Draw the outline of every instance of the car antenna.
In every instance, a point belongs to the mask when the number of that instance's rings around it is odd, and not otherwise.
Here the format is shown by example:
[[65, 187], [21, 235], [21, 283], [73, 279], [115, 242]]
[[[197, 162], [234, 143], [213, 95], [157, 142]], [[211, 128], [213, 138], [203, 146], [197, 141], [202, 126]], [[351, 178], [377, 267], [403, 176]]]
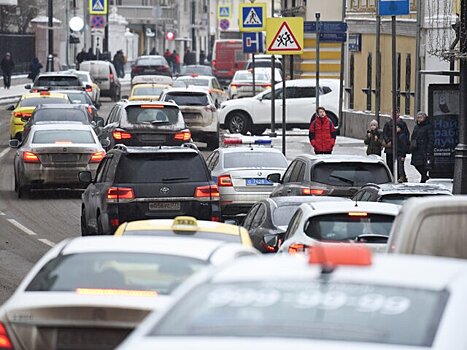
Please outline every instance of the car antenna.
[[355, 207], [358, 207], [358, 200], [356, 197], [355, 202]]

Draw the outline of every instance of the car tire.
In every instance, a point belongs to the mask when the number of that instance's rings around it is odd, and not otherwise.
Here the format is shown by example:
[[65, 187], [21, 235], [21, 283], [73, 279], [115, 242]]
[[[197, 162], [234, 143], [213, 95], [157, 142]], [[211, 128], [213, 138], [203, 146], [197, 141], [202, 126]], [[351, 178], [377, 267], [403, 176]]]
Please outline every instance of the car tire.
[[215, 134], [209, 137], [209, 139], [207, 139], [207, 150], [212, 151], [218, 148], [219, 148], [219, 133], [215, 133]]
[[97, 224], [97, 235], [103, 235], [105, 234], [103, 228], [102, 224], [101, 219], [100, 213], [98, 213], [96, 217], [97, 219], [96, 218]]
[[29, 195], [30, 191], [30, 187], [26, 185], [22, 185], [20, 179], [17, 183], [16, 188], [17, 186], [17, 195], [18, 199], [26, 198]]
[[245, 134], [250, 131], [251, 131], [251, 122], [249, 116], [248, 116], [244, 113], [240, 111], [235, 111], [229, 115], [227, 123], [227, 127], [230, 133], [236, 133]]
[[81, 212], [81, 217], [80, 221], [81, 223], [81, 236], [88, 236], [89, 234], [89, 226], [88, 228], [87, 221], [85, 215], [85, 209], [83, 206]]

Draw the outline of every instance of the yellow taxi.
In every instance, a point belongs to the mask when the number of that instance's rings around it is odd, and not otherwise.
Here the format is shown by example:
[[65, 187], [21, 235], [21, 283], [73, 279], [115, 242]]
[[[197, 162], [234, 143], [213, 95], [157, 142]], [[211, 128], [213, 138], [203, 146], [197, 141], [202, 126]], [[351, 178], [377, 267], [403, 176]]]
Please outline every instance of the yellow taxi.
[[216, 222], [200, 220], [189, 216], [180, 216], [173, 219], [156, 219], [135, 221], [122, 223], [115, 232], [115, 236], [143, 235], [148, 236], [188, 237], [193, 237], [218, 240], [235, 243], [240, 243], [245, 246], [252, 247], [252, 243], [248, 232], [245, 228], [233, 225]]
[[12, 111], [10, 122], [10, 138], [21, 140], [25, 125], [31, 116], [36, 107], [41, 104], [70, 104], [71, 102], [66, 94], [46, 91], [40, 91], [42, 92], [28, 93], [23, 95], [20, 99], [16, 106], [12, 105], [7, 109]]
[[128, 100], [132, 101], [136, 100], [140, 100], [151, 101], [159, 100], [161, 93], [166, 89], [170, 88], [172, 86], [168, 84], [146, 83], [134, 85], [129, 96]]

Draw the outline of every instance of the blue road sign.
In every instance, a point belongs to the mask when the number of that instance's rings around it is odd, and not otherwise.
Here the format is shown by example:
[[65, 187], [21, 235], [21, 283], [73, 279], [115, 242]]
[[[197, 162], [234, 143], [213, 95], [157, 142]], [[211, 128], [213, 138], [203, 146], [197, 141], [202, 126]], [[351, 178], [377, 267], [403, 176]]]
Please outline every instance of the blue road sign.
[[107, 9], [108, 5], [107, 4], [107, 0], [89, 0], [89, 13], [92, 14], [99, 14], [103, 15], [107, 14]]
[[230, 18], [230, 6], [225, 6], [219, 5], [219, 18]]
[[[343, 22], [335, 21], [321, 21], [320, 24], [320, 32], [323, 33], [345, 33], [347, 30], [347, 23]], [[316, 31], [316, 22], [314, 21], [305, 21], [304, 24], [304, 32], [307, 33], [315, 33]]]
[[346, 42], [347, 37], [346, 33], [320, 33], [319, 36], [321, 42]]
[[260, 53], [264, 52], [263, 41], [263, 33], [261, 32], [244, 32], [243, 34], [242, 32], [243, 52], [246, 53]]
[[244, 4], [241, 8], [242, 16], [242, 29], [263, 29], [265, 25], [265, 15], [264, 11], [265, 7], [261, 5], [257, 5], [253, 4], [249, 5]]
[[378, 6], [379, 15], [382, 16], [408, 15], [410, 12], [410, 7], [409, 0], [378, 0]]

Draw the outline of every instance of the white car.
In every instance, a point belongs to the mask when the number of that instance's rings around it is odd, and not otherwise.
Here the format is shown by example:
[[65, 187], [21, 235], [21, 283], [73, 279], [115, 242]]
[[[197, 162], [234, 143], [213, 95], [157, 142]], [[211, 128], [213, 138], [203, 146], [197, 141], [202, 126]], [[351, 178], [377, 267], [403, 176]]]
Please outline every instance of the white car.
[[175, 79], [173, 83], [173, 87], [185, 87], [183, 88], [192, 87], [202, 87], [207, 89], [211, 95], [211, 96], [217, 108], [221, 105], [221, 103], [227, 100], [227, 95], [222, 88], [216, 77], [203, 75], [191, 74], [193, 75], [180, 76]]
[[187, 127], [190, 129], [193, 141], [197, 141], [206, 142], [208, 150], [213, 150], [219, 147], [219, 129], [218, 112], [212, 97], [207, 89], [190, 86], [185, 88], [171, 88], [166, 90], [161, 94], [160, 101], [172, 101], [178, 105], [183, 115]]
[[[75, 74], [73, 75], [77, 75], [82, 82], [84, 87], [94, 103], [96, 107], [100, 106], [100, 89], [97, 83], [93, 77], [92, 76], [90, 72], [86, 71], [82, 71], [70, 70], [69, 72]], [[91, 86], [90, 88], [86, 88], [86, 86]]]
[[467, 335], [465, 328], [467, 281], [467, 261], [446, 258], [384, 255], [371, 255], [367, 248], [356, 245], [332, 244], [318, 247], [310, 257], [274, 256], [241, 259], [214, 270], [199, 274], [181, 287], [177, 292], [176, 297], [164, 312], [151, 314], [120, 346], [118, 350], [167, 350], [180, 349], [255, 350], [259, 349], [278, 350], [288, 349], [301, 350], [403, 350], [424, 349], [439, 350], [467, 348]]
[[[219, 241], [190, 238], [150, 237], [123, 237], [102, 236], [77, 238], [61, 242], [44, 255], [26, 276], [12, 296], [0, 309], [0, 349], [114, 349], [151, 310], [159, 310], [170, 300], [172, 291], [188, 277], [210, 265], [217, 265], [235, 257], [256, 254], [254, 250], [235, 243], [227, 243]], [[7, 341], [12, 347], [3, 347]]]
[[367, 202], [339, 201], [341, 202], [328, 202], [306, 203], [299, 207], [290, 221], [279, 250], [280, 253], [301, 253], [321, 242], [355, 242], [368, 244], [373, 250], [384, 251], [395, 218], [401, 208], [395, 204]]
[[[235, 74], [228, 88], [228, 95], [229, 99], [233, 99], [253, 96], [253, 72], [250, 70], [238, 70]], [[257, 68], [255, 71], [255, 89], [256, 93], [260, 93], [267, 90], [271, 88], [271, 81], [270, 70], [260, 69]]]
[[[245, 134], [250, 131], [254, 134], [260, 135], [271, 125], [271, 91], [267, 90], [250, 98], [244, 98], [240, 100], [230, 100], [221, 104], [221, 108], [219, 112], [219, 119], [221, 128], [229, 130], [232, 133], [240, 133]], [[295, 128], [308, 129], [312, 118], [315, 113], [316, 108], [315, 87], [315, 79], [286, 80], [286, 98], [287, 112], [286, 119], [288, 128]], [[339, 80], [335, 79], [320, 79], [320, 105], [326, 109], [327, 114], [336, 126], [338, 125], [339, 85]], [[280, 127], [282, 119], [282, 83], [275, 85], [276, 98], [275, 103], [275, 118], [277, 126]]]
[[[220, 195], [220, 199], [221, 215], [225, 218], [234, 216], [241, 213], [245, 213], [257, 202], [268, 197], [276, 185], [266, 179], [269, 174], [278, 172], [284, 174], [288, 164], [286, 157], [282, 154], [280, 150], [269, 147], [254, 147], [243, 144], [237, 144], [238, 147], [219, 148], [210, 154], [206, 161], [213, 179], [217, 184]], [[232, 141], [244, 141], [240, 138], [235, 138], [231, 137], [224, 140], [225, 144], [233, 145]], [[262, 139], [252, 140], [253, 145], [255, 141], [264, 142], [269, 141], [270, 146], [271, 140]]]

